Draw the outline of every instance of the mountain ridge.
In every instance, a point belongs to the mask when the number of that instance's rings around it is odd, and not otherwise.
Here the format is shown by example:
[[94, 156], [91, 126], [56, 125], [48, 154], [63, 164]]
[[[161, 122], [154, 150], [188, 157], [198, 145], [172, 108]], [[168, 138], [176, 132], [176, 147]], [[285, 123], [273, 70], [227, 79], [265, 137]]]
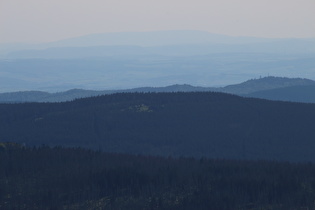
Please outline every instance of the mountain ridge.
[[[269, 76], [261, 78], [248, 80], [244, 82], [219, 88], [194, 86], [186, 84], [181, 85], [177, 84], [164, 87], [142, 87], [129, 89], [115, 90], [97, 90], [72, 89], [63, 92], [51, 93], [39, 91], [27, 91], [4, 93], [0, 93], [0, 102], [57, 102], [70, 101], [75, 99], [115, 93], [150, 92], [191, 92], [206, 91], [221, 92], [239, 95], [241, 96], [252, 97], [263, 98], [268, 99], [268, 97], [263, 97], [260, 92], [269, 90], [271, 91], [276, 91], [280, 88], [293, 87], [287, 90], [294, 91], [294, 86], [297, 90], [301, 86], [310, 86], [309, 88], [315, 87], [315, 81], [309, 79], [278, 77]], [[290, 91], [286, 93], [288, 101], [307, 102], [315, 102], [312, 96], [312, 92], [311, 89], [303, 99], [304, 100], [299, 99], [295, 100], [295, 98], [301, 98], [300, 94], [296, 94], [290, 98], [289, 95]], [[303, 94], [303, 90], [298, 92]], [[274, 96], [273, 100], [278, 100]], [[280, 101], [282, 97], [278, 97]]]
[[[40, 50], [56, 48], [82, 47], [111, 46], [129, 46], [152, 47], [172, 46], [181, 45], [220, 45], [221, 49], [225, 45], [241, 47], [241, 51], [248, 49], [252, 51], [256, 49], [264, 50], [269, 49], [268, 52], [276, 52], [280, 49], [284, 49], [281, 52], [285, 53], [297, 51], [300, 53], [315, 52], [315, 38], [287, 38], [283, 39], [275, 38], [246, 37], [238, 36], [231, 36], [220, 34], [213, 34], [205, 31], [183, 30], [173, 31], [159, 31], [137, 32], [122, 32], [99, 34], [92, 34], [69, 38], [56, 41], [37, 44], [0, 44], [0, 54], [4, 56], [14, 51], [16, 56], [20, 50], [20, 52], [30, 50]], [[240, 52], [240, 49], [235, 51]], [[28, 51], [29, 53], [33, 51]]]
[[3, 58], [10, 59], [64, 59], [87, 58], [100, 58], [126, 56], [196, 56], [209, 55], [217, 53], [258, 53], [281, 54], [302, 54], [306, 55], [315, 53], [315, 42], [307, 41], [295, 41], [295, 44], [290, 40], [277, 42], [264, 42], [240, 44], [226, 44], [222, 43], [198, 44], [166, 45], [160, 46], [150, 46], [126, 45], [116, 45], [108, 46], [104, 45], [96, 46], [77, 46], [57, 47], [53, 47], [41, 49], [29, 49], [13, 51], [6, 54]]

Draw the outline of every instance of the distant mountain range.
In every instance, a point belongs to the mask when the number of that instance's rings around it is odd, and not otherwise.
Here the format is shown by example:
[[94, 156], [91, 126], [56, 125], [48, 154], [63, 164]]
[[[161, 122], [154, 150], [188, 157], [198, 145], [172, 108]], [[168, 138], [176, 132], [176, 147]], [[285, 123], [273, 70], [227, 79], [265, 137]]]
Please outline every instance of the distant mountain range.
[[4, 58], [47, 58], [45, 59], [68, 58], [97, 57], [121, 55], [184, 55], [188, 56], [195, 55], [202, 55], [212, 53], [242, 52], [243, 53], [249, 52], [270, 53], [315, 53], [315, 39], [277, 39], [249, 37], [236, 37], [211, 33], [203, 31], [154, 31], [150, 32], [126, 32], [99, 34], [94, 34], [47, 43], [35, 44], [0, 44], [0, 54]]
[[0, 102], [4, 103], [25, 102], [60, 102], [69, 101], [80, 98], [117, 93], [122, 93], [141, 92], [145, 93], [152, 92], [201, 92], [208, 91], [217, 92], [221, 92], [239, 95], [240, 96], [258, 98], [273, 100], [297, 102], [315, 103], [315, 81], [307, 79], [276, 77], [269, 76], [267, 77], [256, 79], [252, 79], [242, 83], [219, 88], [211, 87], [199, 87], [188, 85], [174, 85], [163, 87], [144, 87], [131, 89], [117, 90], [108, 90], [100, 91], [92, 90], [74, 89], [63, 92], [51, 93], [39, 91], [28, 91], [4, 93], [0, 93]]
[[304, 54], [315, 53], [315, 42], [300, 40], [295, 41], [291, 40], [284, 40], [286, 41], [281, 41], [239, 44], [186, 44], [176, 45], [156, 46], [144, 47], [135, 45], [117, 46], [100, 46], [78, 47], [57, 47], [41, 49], [34, 49], [15, 51], [9, 53], [4, 57], [7, 59], [69, 59], [101, 57], [111, 57], [128, 56], [133, 57], [138, 56], [142, 56], [146, 57], [151, 56], [196, 56], [207, 55], [217, 53], [268, 53], [277, 54], [281, 53]]
[[61, 92], [75, 88], [89, 90], [103, 90], [128, 89], [138, 87], [163, 87], [175, 84], [188, 84], [205, 87], [213, 86], [220, 87], [232, 84], [236, 84], [249, 79], [268, 75], [289, 77], [293, 78], [300, 77], [315, 79], [315, 39], [311, 38], [305, 39], [278, 39], [247, 37], [236, 37], [210, 33], [203, 31], [155, 31], [151, 32], [127, 32], [86, 35], [48, 43], [32, 44], [0, 44], [0, 93], [24, 90], [30, 90], [52, 92]]

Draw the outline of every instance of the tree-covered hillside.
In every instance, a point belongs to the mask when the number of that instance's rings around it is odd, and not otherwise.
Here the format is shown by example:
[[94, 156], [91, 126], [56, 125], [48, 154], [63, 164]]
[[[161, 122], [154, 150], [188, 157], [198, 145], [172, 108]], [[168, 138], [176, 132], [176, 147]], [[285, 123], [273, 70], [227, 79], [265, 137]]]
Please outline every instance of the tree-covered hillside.
[[315, 105], [311, 104], [287, 103], [245, 98], [221, 93], [201, 92], [193, 93], [132, 93], [118, 94], [89, 98], [63, 103], [0, 104], [0, 141], [18, 142], [30, 146], [35, 145], [64, 146], [69, 147], [78, 146], [112, 152], [169, 156], [186, 156], [217, 158], [260, 159], [298, 161], [315, 161], [315, 131], [314, 127], [315, 117]]
[[0, 209], [52, 209], [56, 210], [63, 209], [71, 210], [86, 209], [101, 209], [118, 210], [122, 209], [135, 210], [141, 209], [146, 210], [187, 210], [196, 209], [200, 210], [235, 209], [277, 209], [281, 210], [294, 209], [313, 209], [315, 196], [315, 165], [310, 163], [282, 163], [266, 161], [248, 161], [182, 158], [177, 159], [102, 153], [98, 151], [92, 151], [76, 148], [51, 148], [47, 147], [29, 148], [10, 143], [0, 143]]

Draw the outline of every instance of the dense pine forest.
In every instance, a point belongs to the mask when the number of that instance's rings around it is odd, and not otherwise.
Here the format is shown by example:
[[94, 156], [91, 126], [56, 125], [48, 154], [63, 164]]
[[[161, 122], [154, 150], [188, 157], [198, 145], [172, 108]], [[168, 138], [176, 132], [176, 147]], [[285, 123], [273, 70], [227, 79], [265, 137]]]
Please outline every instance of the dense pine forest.
[[0, 143], [0, 209], [131, 209], [173, 209], [206, 209], [304, 209], [313, 209], [315, 198], [315, 165], [311, 163], [296, 163], [265, 161], [246, 161], [232, 160], [181, 158], [168, 158], [134, 155], [106, 153], [78, 148], [67, 148], [57, 147], [51, 148], [46, 146], [29, 148], [21, 145], [10, 143]]
[[108, 152], [178, 157], [182, 156], [199, 158], [204, 157], [213, 158], [260, 160], [297, 161], [315, 161], [315, 131], [314, 127], [315, 117], [315, 104], [280, 102], [241, 97], [227, 94], [210, 92], [195, 92], [187, 93], [179, 92], [177, 93], [123, 93], [82, 99], [61, 103], [40, 103], [0, 104], [0, 142], [15, 142], [29, 147], [45, 145], [50, 146], [81, 147]]

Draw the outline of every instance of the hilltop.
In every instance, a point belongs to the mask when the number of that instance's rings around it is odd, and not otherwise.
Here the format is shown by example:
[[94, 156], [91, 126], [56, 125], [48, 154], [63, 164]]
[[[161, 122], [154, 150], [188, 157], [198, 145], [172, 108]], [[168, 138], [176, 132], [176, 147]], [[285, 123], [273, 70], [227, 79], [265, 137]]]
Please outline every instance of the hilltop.
[[313, 151], [315, 134], [313, 124], [315, 117], [315, 105], [283, 102], [277, 102], [236, 96], [222, 93], [206, 92], [179, 92], [175, 93], [120, 93], [76, 100], [71, 102], [51, 103], [0, 104], [0, 141], [23, 143], [28, 146], [41, 145], [75, 147], [83, 147], [112, 152], [166, 156], [180, 156], [239, 159], [260, 159], [294, 161], [315, 161], [315, 156]]

